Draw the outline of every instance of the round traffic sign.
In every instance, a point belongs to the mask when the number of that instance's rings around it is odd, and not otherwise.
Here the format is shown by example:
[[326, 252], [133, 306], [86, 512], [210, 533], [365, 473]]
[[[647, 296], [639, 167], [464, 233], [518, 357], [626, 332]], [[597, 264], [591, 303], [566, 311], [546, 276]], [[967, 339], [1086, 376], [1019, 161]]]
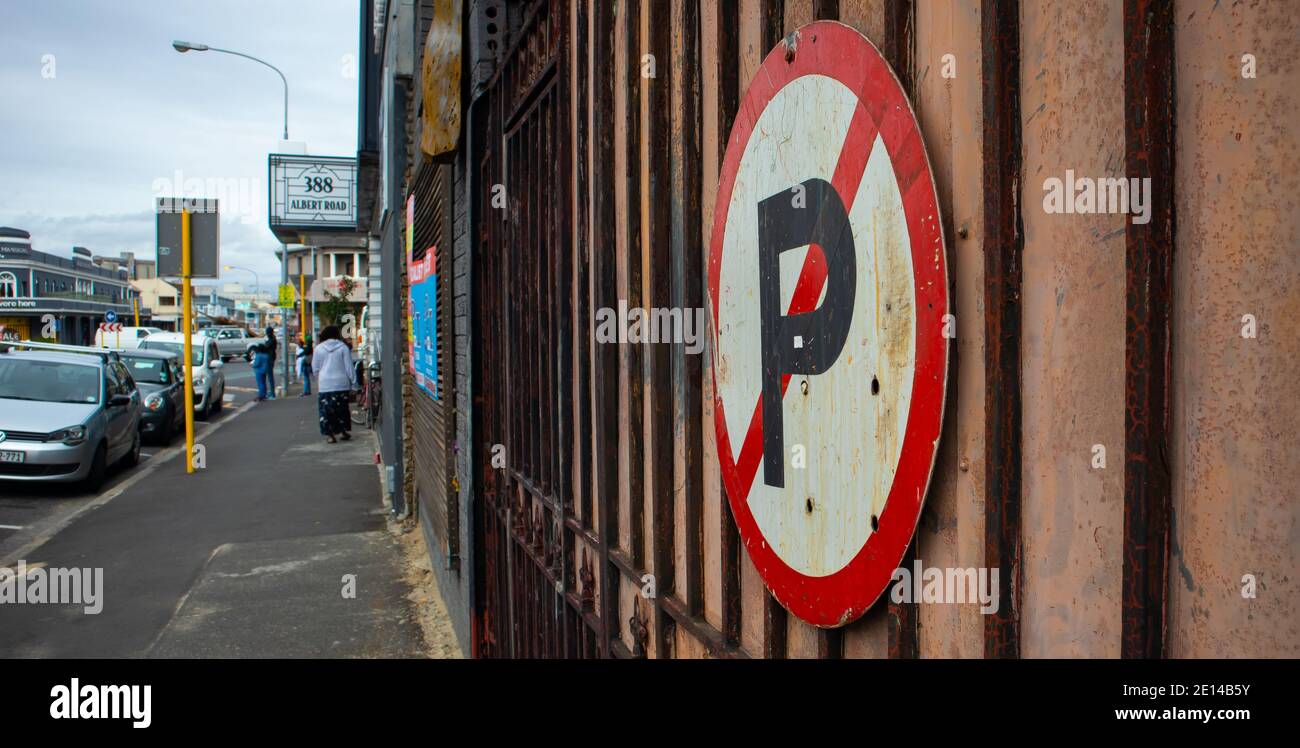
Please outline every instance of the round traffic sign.
[[746, 549], [775, 598], [800, 619], [821, 627], [841, 626], [859, 617], [885, 590], [913, 535], [928, 486], [940, 436], [949, 358], [944, 326], [949, 307], [945, 249], [936, 190], [917, 121], [901, 85], [877, 49], [856, 30], [834, 21], [806, 24], [767, 56], [745, 95], [732, 129], [720, 177], [710, 247], [709, 288], [717, 340], [714, 350], [715, 423], [724, 485]]
[[105, 311], [104, 320], [109, 323], [113, 323], [117, 321], [117, 316], [116, 312], [112, 310]]

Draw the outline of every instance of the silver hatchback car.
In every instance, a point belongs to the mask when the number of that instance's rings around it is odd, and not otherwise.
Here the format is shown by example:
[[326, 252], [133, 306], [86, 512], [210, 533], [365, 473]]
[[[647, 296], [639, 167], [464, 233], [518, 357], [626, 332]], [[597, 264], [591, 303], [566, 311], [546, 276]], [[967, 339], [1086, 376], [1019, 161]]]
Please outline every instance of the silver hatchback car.
[[88, 489], [97, 490], [103, 483], [110, 464], [134, 465], [140, 458], [141, 399], [131, 375], [116, 353], [72, 346], [44, 346], [28, 348], [0, 345], [0, 480], [63, 482], [83, 481]]

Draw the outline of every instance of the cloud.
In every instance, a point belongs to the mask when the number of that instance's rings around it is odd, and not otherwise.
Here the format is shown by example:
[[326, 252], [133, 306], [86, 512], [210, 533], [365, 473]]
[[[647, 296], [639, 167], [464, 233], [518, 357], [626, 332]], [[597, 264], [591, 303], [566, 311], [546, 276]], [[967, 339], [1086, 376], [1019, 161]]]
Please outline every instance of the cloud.
[[[151, 257], [155, 246], [153, 202], [160, 189], [199, 185], [183, 194], [222, 199], [222, 262], [257, 269], [264, 285], [278, 278], [277, 243], [266, 224], [266, 156], [275, 149], [282, 129], [283, 88], [275, 72], [250, 61], [215, 52], [178, 54], [170, 46], [173, 39], [188, 39], [261, 57], [282, 69], [289, 83], [290, 137], [307, 142], [310, 153], [345, 155], [356, 152], [357, 81], [346, 72], [343, 57], [357, 54], [359, 12], [355, 3], [332, 0], [223, 0], [217, 3], [186, 0], [164, 3], [111, 0], [61, 0], [57, 2], [0, 3], [0, 28], [5, 28], [5, 44], [0, 47], [0, 87], [9, 103], [0, 113], [0, 224], [30, 230], [35, 248], [66, 256], [75, 244], [104, 255], [126, 250]], [[232, 273], [232, 280], [248, 281], [247, 273]]]

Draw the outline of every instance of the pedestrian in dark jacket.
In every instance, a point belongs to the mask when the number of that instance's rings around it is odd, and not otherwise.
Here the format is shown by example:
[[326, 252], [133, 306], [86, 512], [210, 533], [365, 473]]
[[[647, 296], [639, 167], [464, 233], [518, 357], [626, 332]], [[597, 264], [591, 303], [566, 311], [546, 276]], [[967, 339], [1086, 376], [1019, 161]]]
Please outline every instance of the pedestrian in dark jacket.
[[275, 388], [274, 373], [274, 366], [278, 346], [273, 327], [267, 326], [266, 331], [266, 341], [257, 345], [253, 349], [254, 353], [253, 368], [258, 390], [257, 401], [263, 401], [267, 399], [274, 399]]
[[299, 338], [296, 358], [297, 368], [303, 383], [303, 391], [300, 396], [310, 396], [311, 388], [313, 345], [311, 337]]

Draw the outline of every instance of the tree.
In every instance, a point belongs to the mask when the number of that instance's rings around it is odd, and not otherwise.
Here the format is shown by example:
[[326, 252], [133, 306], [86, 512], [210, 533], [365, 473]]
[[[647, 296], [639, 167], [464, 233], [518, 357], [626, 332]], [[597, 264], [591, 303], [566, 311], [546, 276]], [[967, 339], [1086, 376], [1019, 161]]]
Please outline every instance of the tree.
[[327, 285], [323, 290], [326, 301], [320, 304], [318, 308], [318, 313], [323, 323], [327, 325], [343, 325], [345, 315], [352, 314], [354, 310], [354, 305], [350, 298], [357, 285], [356, 281], [350, 276], [339, 276], [338, 293], [333, 293]]

